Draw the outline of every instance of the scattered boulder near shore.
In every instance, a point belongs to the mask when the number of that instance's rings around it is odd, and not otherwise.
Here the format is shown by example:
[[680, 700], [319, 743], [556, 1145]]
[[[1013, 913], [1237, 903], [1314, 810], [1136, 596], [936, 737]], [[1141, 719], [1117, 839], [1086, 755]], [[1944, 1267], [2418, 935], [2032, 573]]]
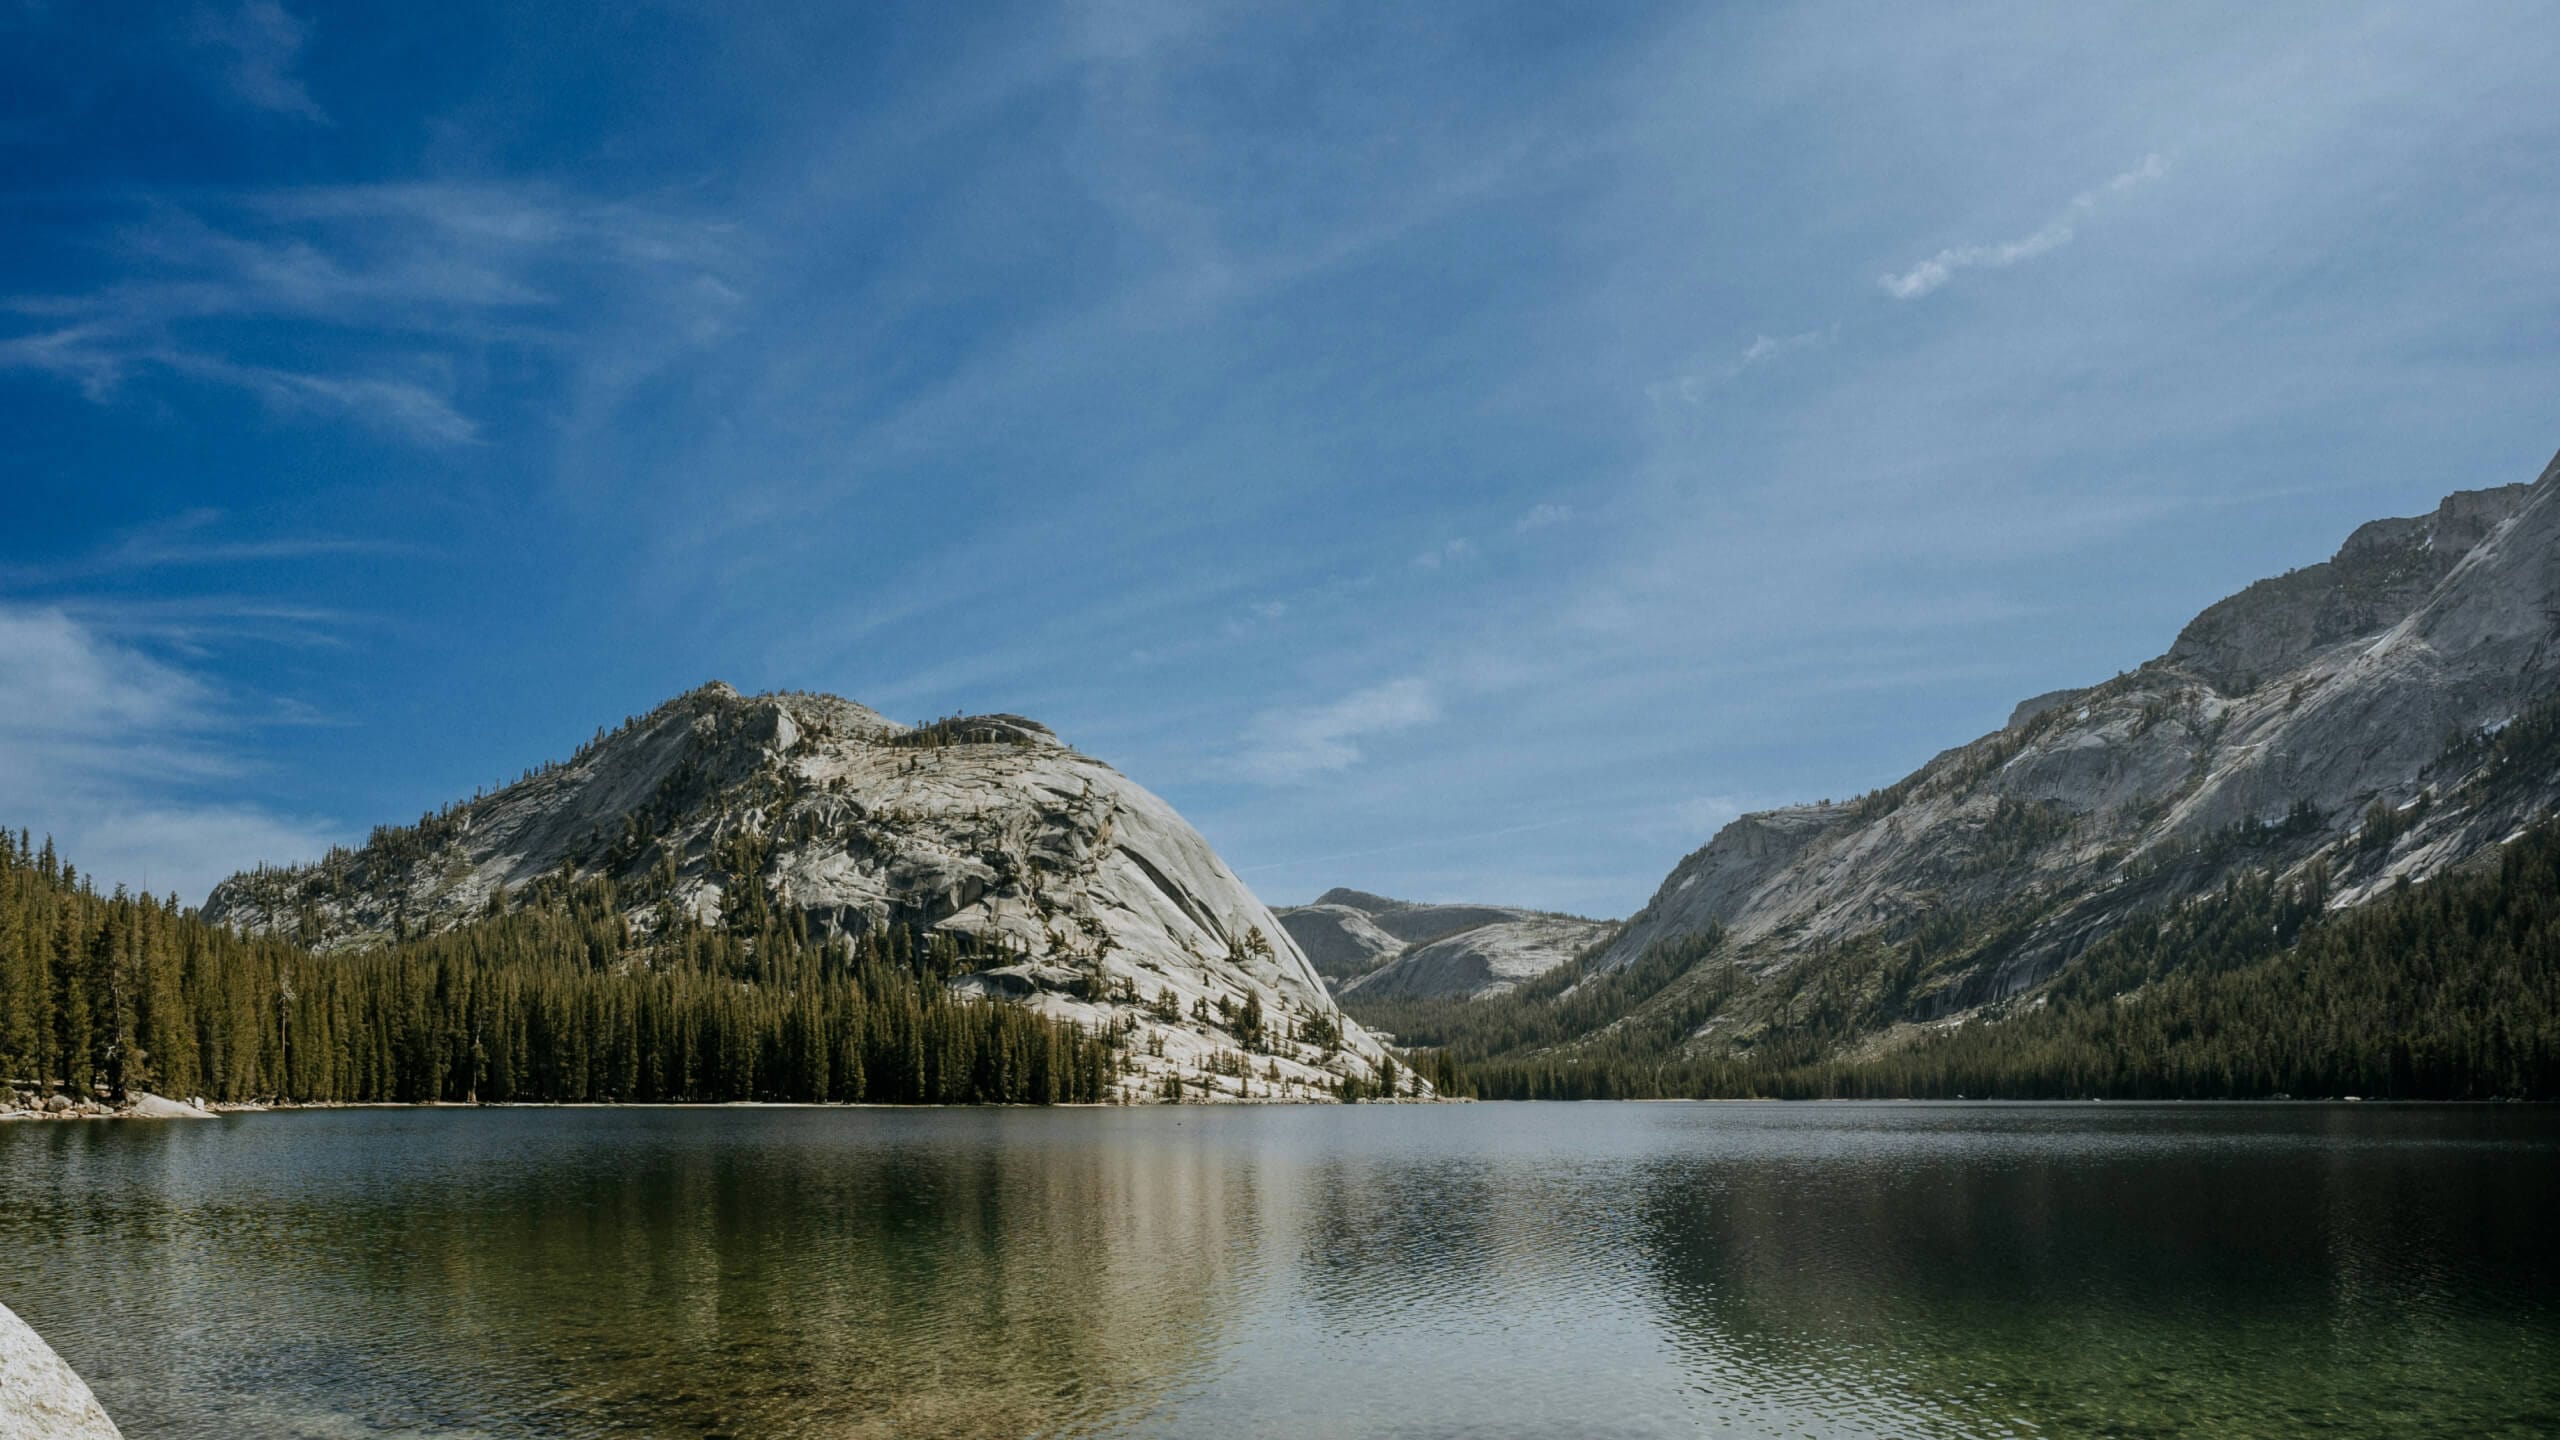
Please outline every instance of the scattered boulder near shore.
[[191, 1104], [148, 1093], [134, 1095], [125, 1112], [135, 1118], [160, 1119], [187, 1119], [210, 1118], [210, 1113], [198, 1103]]
[[102, 1118], [179, 1119], [211, 1118], [215, 1112], [200, 1097], [182, 1101], [137, 1091], [118, 1107], [93, 1099], [75, 1100], [67, 1094], [16, 1091], [0, 1088], [0, 1121], [27, 1119], [98, 1119]]

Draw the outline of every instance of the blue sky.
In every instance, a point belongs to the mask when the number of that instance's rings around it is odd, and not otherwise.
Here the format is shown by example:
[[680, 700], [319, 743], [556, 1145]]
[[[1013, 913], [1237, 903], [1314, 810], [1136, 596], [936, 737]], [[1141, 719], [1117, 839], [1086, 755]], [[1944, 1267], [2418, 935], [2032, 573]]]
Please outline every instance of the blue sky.
[[2536, 473], [2560, 438], [2560, 109], [2548, 91], [2560, 9], [2534, 5], [1502, 6], [85, 6], [19, 2], [0, 10], [0, 475], [0, 816], [55, 835], [101, 876], [194, 897], [236, 865], [298, 858], [499, 780], [695, 683], [834, 690], [906, 719], [978, 709], [1026, 712], [1170, 798], [1274, 904], [1335, 885], [1623, 914], [1737, 809], [1868, 789], [2001, 722], [2015, 699], [2139, 664], [2211, 599], [2329, 551], [2357, 522]]

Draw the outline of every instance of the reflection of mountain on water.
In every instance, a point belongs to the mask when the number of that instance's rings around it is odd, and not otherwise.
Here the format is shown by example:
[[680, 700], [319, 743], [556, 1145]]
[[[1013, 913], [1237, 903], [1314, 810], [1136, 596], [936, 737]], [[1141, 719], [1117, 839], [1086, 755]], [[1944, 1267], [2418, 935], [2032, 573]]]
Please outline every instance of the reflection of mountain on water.
[[[617, 1352], [613, 1393], [580, 1397], [584, 1414], [641, 1421], [694, 1410], [707, 1428], [814, 1435], [1017, 1434], [1074, 1429], [1146, 1404], [1182, 1374], [1230, 1309], [1226, 1222], [1247, 1199], [1229, 1172], [1198, 1153], [952, 1144], [947, 1129], [933, 1143], [670, 1156], [638, 1182], [584, 1167], [568, 1188], [540, 1193], [498, 1235], [455, 1247], [474, 1266], [463, 1291], [473, 1315], [501, 1327], [510, 1316], [576, 1313], [571, 1290], [600, 1288], [591, 1323], [564, 1336], [541, 1329], [474, 1337], [484, 1353], [534, 1345], [563, 1391], [589, 1384], [599, 1346]], [[529, 1283], [562, 1291], [520, 1303], [515, 1292]], [[691, 1394], [664, 1393], [673, 1375], [695, 1377]]]
[[[1021, 1135], [1020, 1115], [991, 1112], [954, 1126], [948, 1114], [797, 1112], [587, 1111], [425, 1116], [398, 1172], [383, 1174], [379, 1148], [340, 1171], [320, 1134], [339, 1116], [261, 1117], [179, 1189], [197, 1204], [135, 1218], [152, 1236], [150, 1266], [100, 1265], [105, 1283], [188, 1297], [192, 1371], [184, 1416], [154, 1416], [147, 1400], [117, 1407], [131, 1434], [221, 1432], [220, 1416], [275, 1433], [880, 1435], [1014, 1435], [1087, 1431], [1158, 1405], [1219, 1342], [1222, 1319], [1235, 1310], [1230, 1228], [1251, 1204], [1242, 1173], [1215, 1153], [1164, 1144], [1073, 1144], [1052, 1115], [1040, 1135]], [[297, 1197], [284, 1211], [229, 1227], [222, 1192], [253, 1186]], [[289, 1128], [302, 1132], [284, 1147], [257, 1143]]]
[[1497, 1287], [1505, 1236], [1533, 1244], [1534, 1228], [1524, 1234], [1505, 1201], [1516, 1197], [1498, 1185], [1485, 1164], [1459, 1157], [1388, 1166], [1371, 1159], [1335, 1156], [1314, 1167], [1300, 1193], [1301, 1217], [1297, 1264], [1308, 1298], [1330, 1326], [1353, 1338], [1396, 1326], [1419, 1294], [1462, 1290], [1483, 1295]]
[[[1647, 1167], [1640, 1235], [1670, 1334], [1695, 1382], [1730, 1423], [1922, 1434], [2175, 1434], [2252, 1432], [2276, 1417], [2354, 1416], [2362, 1434], [2405, 1412], [2419, 1434], [2465, 1396], [2478, 1397], [2484, 1424], [2514, 1411], [2513, 1355], [2487, 1318], [2531, 1309], [2560, 1275], [2560, 1257], [2537, 1205], [2513, 1184], [2514, 1157], [2491, 1161], [2496, 1116], [2485, 1117], [2475, 1145], [2385, 1146], [2374, 1117], [2358, 1116], [2354, 1138], [2325, 1134], [2338, 1112], [2294, 1111], [2296, 1135], [2269, 1137], [2263, 1110], [2220, 1133], [2210, 1114], [1952, 1111], [1935, 1127], [1902, 1121], [1853, 1145], [1787, 1143], [1801, 1112], [1770, 1116], [1772, 1133], [1731, 1135], [1726, 1146]], [[2447, 1116], [2425, 1115], [2426, 1134], [2444, 1135]]]
[[40, 1329], [134, 1437], [543, 1440], [616, 1434], [765, 1436], [1388, 1435], [1402, 1440], [1763, 1435], [2545, 1434], [2560, 1402], [2560, 1240], [2544, 1219], [2560, 1181], [2560, 1118], [2531, 1107], [1484, 1105], [1100, 1111], [380, 1111], [258, 1115], [179, 1126], [0, 1126], [0, 1299]]

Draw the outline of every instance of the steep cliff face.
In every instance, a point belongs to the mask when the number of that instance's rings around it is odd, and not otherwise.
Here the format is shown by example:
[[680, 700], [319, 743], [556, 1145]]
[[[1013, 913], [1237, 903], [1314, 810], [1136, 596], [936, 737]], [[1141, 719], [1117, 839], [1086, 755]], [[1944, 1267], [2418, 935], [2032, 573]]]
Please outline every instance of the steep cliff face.
[[1338, 887], [1306, 906], [1284, 908], [1276, 914], [1340, 995], [1372, 998], [1485, 997], [1502, 993], [1565, 962], [1609, 932], [1608, 922], [1493, 905], [1413, 903]]
[[2373, 521], [2355, 530], [2332, 559], [2260, 582], [2204, 611], [2186, 627], [2164, 659], [2230, 695], [2246, 694], [2310, 661], [2323, 648], [2354, 637], [2374, 635], [2413, 613], [2474, 549], [2523, 508], [2531, 487], [2519, 484], [2451, 495], [2430, 516]]
[[1746, 966], [1773, 972], [1807, 951], [1868, 936], [1899, 940], [1924, 924], [1963, 918], [1983, 941], [1926, 979], [1911, 1004], [1925, 1018], [2032, 986], [2131, 910], [2199, 894], [2239, 868], [2327, 869], [2338, 906], [2467, 861], [2560, 799], [2560, 772], [2525, 747], [2551, 723], [2560, 669], [2560, 459], [2533, 484], [2454, 494], [2429, 516], [2373, 522], [2355, 531], [2332, 559], [2256, 585], [2205, 610], [2160, 659], [2099, 685], [2041, 695], [2018, 706], [2006, 728], [1944, 753], [1899, 783], [1847, 804], [1790, 807], [1739, 818], [1679, 865], [1606, 953], [1607, 966], [1628, 965], [1659, 941], [1720, 926]]
[[1382, 1051], [1343, 1016], [1290, 934], [1166, 802], [1027, 719], [997, 714], [908, 728], [837, 697], [803, 694], [744, 695], [717, 683], [686, 694], [517, 783], [303, 868], [242, 873], [216, 888], [205, 911], [217, 923], [287, 932], [328, 951], [465, 925], [539, 879], [611, 880], [635, 930], [662, 934], [681, 921], [716, 927], [745, 914], [794, 914], [812, 937], [848, 937], [892, 927], [950, 932], [1015, 958], [953, 982], [958, 989], [1087, 1023], [1137, 1025], [1142, 1088], [1166, 1072], [1197, 1078], [1235, 1042], [1192, 1012], [1256, 1000], [1275, 1023], [1342, 1032], [1339, 1051], [1281, 1057], [1283, 1081], [1316, 1085], [1335, 1072], [1370, 1073]]

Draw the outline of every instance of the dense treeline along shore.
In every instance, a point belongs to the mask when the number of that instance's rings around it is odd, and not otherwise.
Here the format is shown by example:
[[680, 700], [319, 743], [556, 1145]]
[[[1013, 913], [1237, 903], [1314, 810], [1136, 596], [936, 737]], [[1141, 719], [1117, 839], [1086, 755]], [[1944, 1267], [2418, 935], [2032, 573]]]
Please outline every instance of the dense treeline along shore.
[[[2332, 910], [2325, 875], [2317, 867], [2297, 881], [2246, 873], [2186, 907], [2136, 917], [2095, 943], [2051, 984], [1952, 1024], [1901, 1023], [1899, 1005], [1941, 934], [1830, 949], [1768, 974], [1739, 965], [1717, 932], [1653, 945], [1634, 966], [1601, 972], [1596, 951], [1494, 1001], [1377, 1002], [1355, 1007], [1363, 1020], [1414, 1047], [1413, 1064], [1447, 1093], [1495, 1098], [2187, 1098], [2560, 1099], [2560, 819], [2545, 819], [2502, 846], [2491, 864], [2402, 887], [2353, 909]], [[1776, 1015], [1744, 1055], [1684, 1056], [1681, 1044], [1726, 1015]]]
[[[755, 928], [684, 926], [661, 938], [635, 934], [606, 883], [536, 885], [464, 928], [348, 954], [318, 955], [280, 937], [241, 935], [166, 900], [117, 891], [103, 896], [52, 848], [25, 835], [0, 836], [0, 1078], [77, 1097], [155, 1092], [227, 1103], [718, 1102], [1059, 1103], [1109, 1100], [1131, 1060], [1127, 1027], [1091, 1029], [1019, 1006], [955, 994], [945, 980], [1004, 957], [974, 953], [954, 936], [894, 930], [814, 943], [789, 915], [761, 915]], [[1257, 1058], [1320, 1051], [1340, 1040], [1322, 1026], [1272, 1024], [1248, 1006], [1216, 1019], [1233, 1038], [1237, 1083], [1251, 1083]], [[1365, 1099], [1379, 1088], [1346, 1075], [1330, 1098]]]
[[[660, 941], [634, 935], [605, 885], [539, 885], [466, 928], [350, 954], [318, 955], [280, 937], [234, 933], [164, 899], [97, 891], [73, 866], [23, 835], [0, 835], [0, 1075], [25, 1087], [113, 1101], [148, 1090], [226, 1103], [1089, 1102], [1114, 1099], [1131, 1037], [952, 992], [946, 981], [990, 963], [949, 936], [890, 931], [858, 942], [811, 943], [782, 916], [757, 933], [690, 927]], [[1362, 1011], [1401, 1040], [1409, 1067], [1445, 1096], [1511, 1099], [1704, 1098], [2560, 1098], [2560, 820], [2545, 820], [2504, 845], [2494, 863], [2334, 911], [2318, 878], [2239, 877], [2193, 905], [2136, 919], [2101, 940], [2049, 988], [1950, 1025], [1895, 1027], [1893, 1000], [1926, 945], [1847, 947], [1767, 975], [1738, 966], [1715, 933], [1655, 945], [1637, 965], [1600, 972], [1594, 953], [1496, 999], [1374, 1003]], [[1678, 1045], [1726, 1010], [1781, 1014], [1746, 1056], [1682, 1057]], [[1335, 1041], [1241, 1011], [1227, 1018], [1240, 1057]], [[1338, 1099], [1371, 1096], [1346, 1079]]]

